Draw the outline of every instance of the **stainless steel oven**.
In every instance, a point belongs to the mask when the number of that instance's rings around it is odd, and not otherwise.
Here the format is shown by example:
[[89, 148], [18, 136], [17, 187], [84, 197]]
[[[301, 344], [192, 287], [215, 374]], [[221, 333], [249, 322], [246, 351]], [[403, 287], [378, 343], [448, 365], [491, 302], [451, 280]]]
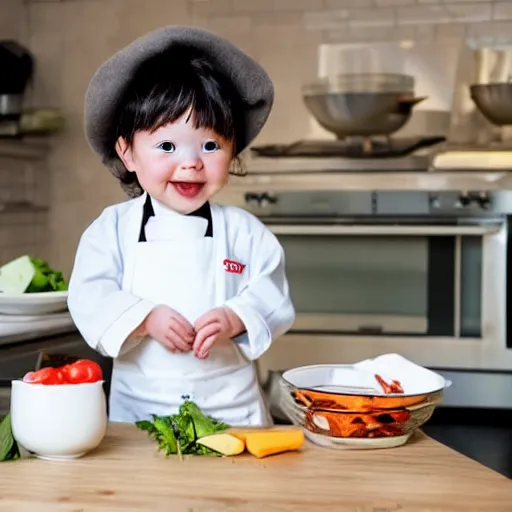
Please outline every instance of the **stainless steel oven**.
[[[512, 405], [512, 376], [512, 331], [509, 319], [512, 308], [509, 299], [510, 286], [509, 225], [512, 212], [512, 192], [487, 193], [451, 191], [434, 192], [410, 191], [321, 191], [257, 192], [245, 191], [245, 207], [259, 217], [276, 235], [284, 247], [291, 294], [297, 313], [296, 321], [289, 333], [275, 343], [259, 362], [263, 375], [298, 365], [326, 362], [352, 362], [386, 352], [400, 353], [420, 364], [445, 372], [455, 383], [446, 400], [463, 405]], [[486, 380], [466, 380], [468, 372]]]

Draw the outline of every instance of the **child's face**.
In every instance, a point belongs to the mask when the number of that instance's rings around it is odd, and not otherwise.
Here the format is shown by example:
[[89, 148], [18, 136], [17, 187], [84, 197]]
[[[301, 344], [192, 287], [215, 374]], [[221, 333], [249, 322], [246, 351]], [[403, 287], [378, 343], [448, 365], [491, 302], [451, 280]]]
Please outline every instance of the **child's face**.
[[227, 182], [229, 173], [229, 167], [233, 154], [233, 144], [221, 137], [211, 130], [202, 128], [195, 129], [192, 119], [188, 119], [189, 115], [185, 114], [178, 121], [162, 126], [154, 132], [142, 131], [136, 132], [131, 147], [120, 137], [116, 146], [118, 154], [129, 171], [135, 172], [143, 189], [150, 195], [174, 210], [185, 214], [194, 211], [222, 189]]

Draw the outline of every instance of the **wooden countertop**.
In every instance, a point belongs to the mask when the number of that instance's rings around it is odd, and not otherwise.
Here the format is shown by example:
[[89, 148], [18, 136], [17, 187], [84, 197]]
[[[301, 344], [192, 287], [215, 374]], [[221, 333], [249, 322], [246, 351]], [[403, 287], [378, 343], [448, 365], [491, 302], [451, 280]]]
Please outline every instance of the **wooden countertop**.
[[155, 446], [143, 432], [130, 425], [111, 424], [106, 438], [97, 450], [81, 459], [67, 462], [52, 462], [35, 459], [28, 459], [0, 464], [0, 511], [5, 512], [108, 512], [112, 511], [219, 512], [224, 511], [249, 512], [295, 512], [299, 511], [340, 512], [442, 511], [465, 512], [476, 510], [499, 512], [510, 512], [512, 500], [512, 481], [463, 456], [420, 433], [403, 448], [366, 451], [338, 451], [322, 449], [307, 442], [301, 452], [284, 454], [260, 460], [248, 455], [231, 458], [189, 457], [182, 461], [156, 453]]

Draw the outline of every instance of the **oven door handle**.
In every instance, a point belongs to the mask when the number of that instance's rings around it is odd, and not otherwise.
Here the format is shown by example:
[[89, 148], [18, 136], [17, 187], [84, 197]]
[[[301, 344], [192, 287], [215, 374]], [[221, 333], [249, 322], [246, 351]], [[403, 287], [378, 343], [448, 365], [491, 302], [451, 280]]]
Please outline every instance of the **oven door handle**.
[[380, 226], [374, 225], [325, 225], [321, 226], [289, 225], [282, 225], [267, 225], [271, 232], [277, 235], [340, 236], [344, 235], [367, 236], [392, 236], [397, 235], [420, 236], [430, 236], [485, 235], [494, 234], [500, 231], [502, 224], [468, 225], [447, 226], [439, 225], [384, 225]]

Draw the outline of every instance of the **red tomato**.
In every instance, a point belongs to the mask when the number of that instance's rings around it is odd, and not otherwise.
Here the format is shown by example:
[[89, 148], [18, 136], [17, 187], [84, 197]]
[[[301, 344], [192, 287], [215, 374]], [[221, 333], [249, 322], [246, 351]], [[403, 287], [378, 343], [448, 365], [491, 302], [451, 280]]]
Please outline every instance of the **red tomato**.
[[103, 377], [101, 368], [95, 361], [85, 360], [79, 360], [72, 364], [64, 366], [62, 369], [62, 373], [64, 378], [67, 382], [73, 384], [99, 382]]
[[34, 372], [29, 372], [24, 376], [23, 381], [28, 383], [50, 385], [64, 384], [65, 382], [64, 376], [60, 370], [50, 367], [46, 367]]
[[57, 368], [59, 369], [55, 369], [54, 378], [55, 381], [54, 384], [67, 384], [67, 382], [65, 378], [63, 371], [62, 373], [62, 368]]

